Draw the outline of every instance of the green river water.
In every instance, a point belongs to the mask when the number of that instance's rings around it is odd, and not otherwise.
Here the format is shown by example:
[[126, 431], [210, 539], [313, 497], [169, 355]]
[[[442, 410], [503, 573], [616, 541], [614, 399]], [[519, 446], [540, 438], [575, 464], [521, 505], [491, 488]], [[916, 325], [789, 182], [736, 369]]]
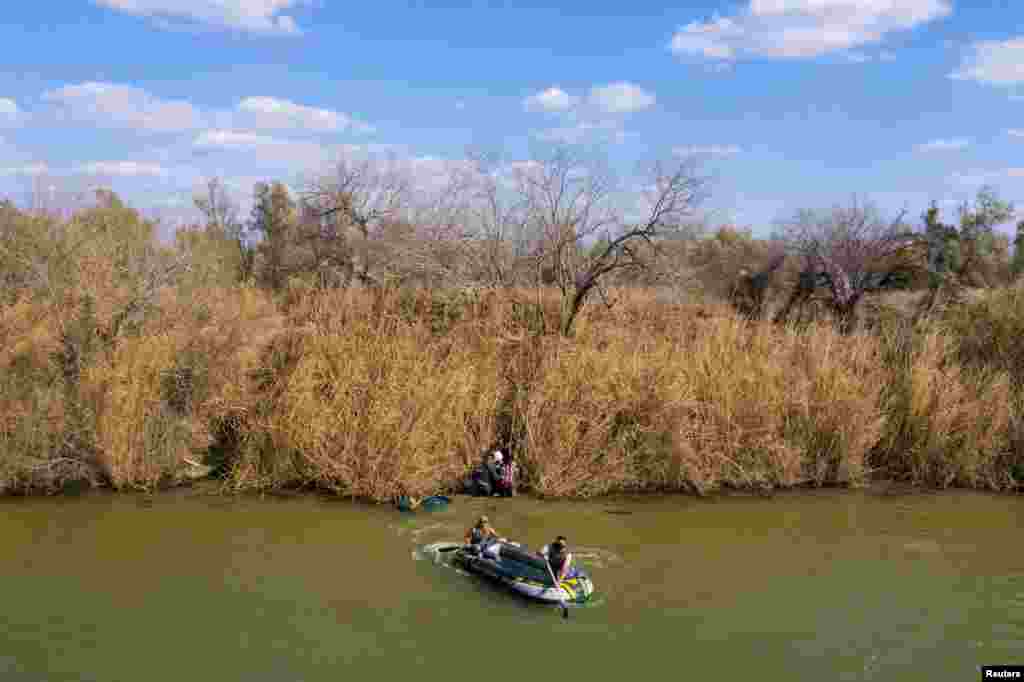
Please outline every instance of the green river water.
[[[0, 500], [0, 681], [183, 681], [312, 682], [323, 680], [473, 679], [686, 680], [977, 680], [979, 665], [1024, 662], [1024, 498], [964, 493], [881, 495], [864, 492], [802, 492], [766, 498], [698, 499], [665, 497], [578, 503], [458, 498], [444, 512], [404, 514], [392, 509], [316, 499], [234, 499], [180, 491], [150, 498], [115, 496]], [[595, 580], [598, 596], [563, 620], [555, 607], [530, 603], [441, 564], [429, 544], [456, 540], [480, 512], [486, 512], [499, 533], [535, 548], [563, 533]]]

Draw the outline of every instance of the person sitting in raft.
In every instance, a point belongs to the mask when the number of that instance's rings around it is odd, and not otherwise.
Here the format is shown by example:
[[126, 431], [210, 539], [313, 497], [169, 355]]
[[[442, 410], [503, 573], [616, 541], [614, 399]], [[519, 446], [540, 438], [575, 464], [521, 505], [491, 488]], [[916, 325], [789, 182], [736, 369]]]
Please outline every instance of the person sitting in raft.
[[497, 541], [504, 541], [490, 524], [488, 517], [484, 515], [479, 518], [473, 527], [467, 530], [465, 537], [465, 544], [479, 546], [482, 551], [496, 558], [497, 558], [500, 547]]
[[572, 554], [568, 551], [566, 537], [559, 535], [553, 543], [547, 545], [542, 549], [541, 553], [547, 560], [551, 567], [553, 573], [560, 584], [563, 581], [569, 576], [572, 569], [573, 558]]

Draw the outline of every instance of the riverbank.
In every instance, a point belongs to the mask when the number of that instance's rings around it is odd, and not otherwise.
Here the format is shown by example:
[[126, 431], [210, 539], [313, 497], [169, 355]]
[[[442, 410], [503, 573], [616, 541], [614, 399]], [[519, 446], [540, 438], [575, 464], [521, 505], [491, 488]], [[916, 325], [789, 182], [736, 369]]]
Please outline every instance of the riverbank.
[[485, 512], [492, 515], [510, 509], [542, 508], [552, 504], [583, 504], [611, 515], [627, 516], [648, 504], [659, 505], [668, 500], [710, 504], [749, 501], [782, 501], [807, 498], [841, 499], [845, 496], [885, 499], [909, 499], [941, 495], [978, 495], [984, 498], [1008, 494], [984, 490], [925, 487], [913, 483], [888, 479], [873, 480], [856, 487], [825, 486], [821, 487], [802, 486], [772, 489], [723, 488], [702, 496], [687, 493], [613, 492], [588, 498], [555, 498], [524, 492], [513, 498], [485, 497], [450, 491], [445, 494], [449, 503], [426, 510], [404, 510], [394, 501], [344, 497], [314, 488], [276, 488], [259, 491], [237, 491], [226, 489], [222, 480], [202, 479], [185, 484], [172, 485], [145, 490], [125, 489], [71, 484], [52, 495], [0, 495], [0, 503], [17, 505], [22, 501], [53, 499], [95, 501], [126, 502], [148, 507], [157, 504], [173, 504], [177, 501], [205, 500], [217, 507], [271, 501], [339, 505], [375, 513], [390, 509], [400, 518], [427, 518], [453, 511], [458, 515], [470, 514], [461, 522], [469, 523], [474, 514]]
[[109, 347], [93, 346], [78, 377], [62, 374], [54, 358], [69, 354], [77, 332], [104, 323], [79, 309], [75, 328], [44, 304], [25, 302], [3, 309], [0, 490], [15, 494], [48, 493], [82, 485], [147, 491], [186, 482], [198, 472], [214, 474], [225, 492], [263, 492], [301, 488], [376, 502], [452, 491], [489, 447], [511, 450], [522, 468], [524, 489], [541, 497], [590, 497], [622, 492], [683, 492], [704, 495], [727, 489], [763, 491], [810, 486], [863, 486], [880, 477], [933, 488], [960, 487], [1011, 492], [1024, 480], [1024, 427], [1016, 342], [1024, 328], [1024, 296], [1018, 288], [999, 292], [925, 328], [911, 328], [897, 318], [871, 332], [842, 337], [825, 323], [796, 328], [744, 322], [723, 306], [671, 304], [644, 290], [621, 291], [615, 308], [587, 308], [572, 339], [545, 333], [544, 320], [557, 316], [557, 297], [527, 291], [457, 295], [422, 291], [296, 291], [276, 302], [253, 288], [167, 291], [147, 327]]

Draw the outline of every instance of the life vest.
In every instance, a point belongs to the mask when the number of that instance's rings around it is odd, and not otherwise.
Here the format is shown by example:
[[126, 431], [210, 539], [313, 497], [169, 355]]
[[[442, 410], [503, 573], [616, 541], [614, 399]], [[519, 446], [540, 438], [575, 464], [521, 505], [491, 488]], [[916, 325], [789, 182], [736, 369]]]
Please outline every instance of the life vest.
[[474, 526], [470, 533], [471, 544], [479, 544], [492, 537], [490, 533], [485, 533], [484, 529]]

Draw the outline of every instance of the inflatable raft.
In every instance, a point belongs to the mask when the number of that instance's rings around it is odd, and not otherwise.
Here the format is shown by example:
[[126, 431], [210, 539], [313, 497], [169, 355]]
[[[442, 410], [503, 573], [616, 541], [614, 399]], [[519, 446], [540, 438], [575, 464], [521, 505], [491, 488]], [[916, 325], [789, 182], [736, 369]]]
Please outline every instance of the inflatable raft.
[[396, 505], [401, 512], [411, 512], [420, 509], [427, 511], [437, 511], [445, 509], [451, 501], [447, 496], [439, 495], [430, 496], [419, 500], [403, 495], [397, 498]]
[[452, 551], [452, 563], [471, 573], [481, 575], [504, 585], [513, 591], [533, 600], [551, 603], [583, 603], [589, 600], [595, 589], [589, 576], [577, 567], [573, 568], [566, 580], [555, 586], [546, 565], [546, 560], [541, 555], [526, 551], [517, 543], [495, 542], [483, 553], [476, 545], [466, 545]]

